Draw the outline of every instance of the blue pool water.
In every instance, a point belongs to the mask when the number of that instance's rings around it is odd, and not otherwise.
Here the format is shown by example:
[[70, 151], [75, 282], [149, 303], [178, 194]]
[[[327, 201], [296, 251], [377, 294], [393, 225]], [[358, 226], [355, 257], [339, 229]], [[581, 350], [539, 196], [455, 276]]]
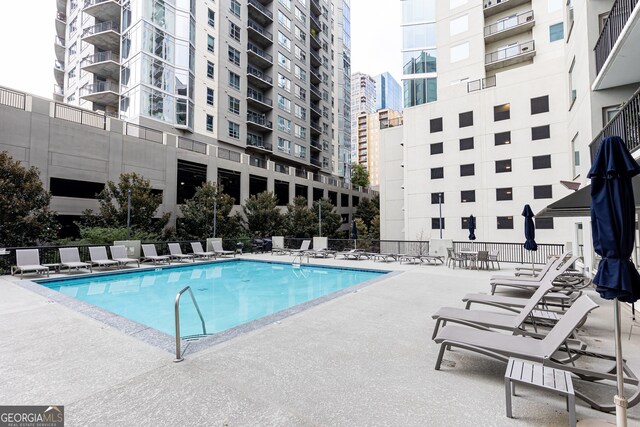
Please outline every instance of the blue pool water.
[[[171, 335], [175, 336], [174, 303], [176, 294], [186, 286], [190, 286], [202, 312], [208, 333], [220, 332], [282, 310], [323, 296], [380, 276], [382, 272], [309, 266], [293, 267], [287, 264], [235, 260], [229, 262], [190, 265], [176, 268], [135, 270], [131, 272], [46, 281], [42, 285]], [[183, 336], [203, 333], [201, 323], [188, 292], [182, 295], [180, 304], [181, 332]]]

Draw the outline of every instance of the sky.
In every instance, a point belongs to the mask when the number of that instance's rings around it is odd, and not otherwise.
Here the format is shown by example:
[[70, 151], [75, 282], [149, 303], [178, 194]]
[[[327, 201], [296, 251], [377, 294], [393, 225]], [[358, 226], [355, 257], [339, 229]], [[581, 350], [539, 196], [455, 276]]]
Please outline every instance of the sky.
[[[0, 0], [0, 43], [0, 56], [6, 66], [0, 67], [0, 85], [51, 99], [55, 82], [53, 74], [56, 0]], [[400, 23], [401, 9], [399, 0], [351, 0], [351, 35], [352, 43], [351, 56], [352, 74], [359, 71], [373, 76], [388, 70], [400, 84], [401, 70], [401, 38]]]

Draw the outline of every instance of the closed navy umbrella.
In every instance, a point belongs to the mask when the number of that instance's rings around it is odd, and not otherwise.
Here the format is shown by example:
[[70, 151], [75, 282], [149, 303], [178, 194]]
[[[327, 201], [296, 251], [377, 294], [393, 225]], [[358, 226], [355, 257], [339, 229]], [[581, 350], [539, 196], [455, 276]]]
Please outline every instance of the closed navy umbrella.
[[[529, 204], [525, 204], [522, 214], [525, 218], [524, 225], [524, 231], [525, 239], [524, 248], [528, 251], [537, 251], [537, 244], [535, 241], [535, 225], [533, 220], [534, 214]], [[532, 255], [532, 275], [535, 277], [536, 273], [534, 262], [533, 253]]]
[[354, 241], [354, 248], [357, 248], [357, 241], [358, 235], [357, 231], [356, 222], [352, 220], [352, 224], [351, 237]]
[[633, 158], [620, 137], [614, 136], [603, 139], [588, 175], [591, 180], [591, 215], [593, 244], [595, 252], [602, 258], [599, 264], [597, 273], [593, 280], [600, 295], [606, 299], [615, 299], [614, 311], [617, 369], [618, 399], [613, 399], [616, 403], [616, 413], [619, 424], [626, 425], [626, 400], [623, 394], [623, 366], [620, 328], [619, 301], [635, 303], [640, 297], [640, 276], [630, 259], [634, 247], [635, 227], [635, 203], [631, 178], [640, 173], [640, 166]]
[[470, 240], [472, 241], [477, 239], [474, 233], [476, 228], [475, 223], [475, 219], [473, 215], [470, 215], [468, 219], [469, 241]]

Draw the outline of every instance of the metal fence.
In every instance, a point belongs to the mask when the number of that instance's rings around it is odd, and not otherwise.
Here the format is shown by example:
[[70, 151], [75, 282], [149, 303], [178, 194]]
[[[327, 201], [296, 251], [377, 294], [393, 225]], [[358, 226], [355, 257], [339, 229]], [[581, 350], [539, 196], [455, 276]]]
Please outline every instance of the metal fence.
[[604, 23], [598, 40], [594, 49], [596, 60], [596, 70], [599, 74], [621, 33], [633, 12], [639, 0], [616, 0], [611, 9]]
[[54, 117], [65, 120], [101, 129], [106, 129], [106, 115], [78, 108], [65, 104], [55, 103]]
[[23, 93], [14, 91], [6, 88], [0, 87], [0, 104], [23, 110], [25, 109], [25, 103], [26, 95]]
[[149, 141], [158, 143], [163, 144], [163, 132], [143, 126], [127, 122], [125, 130], [126, 135], [135, 137]]

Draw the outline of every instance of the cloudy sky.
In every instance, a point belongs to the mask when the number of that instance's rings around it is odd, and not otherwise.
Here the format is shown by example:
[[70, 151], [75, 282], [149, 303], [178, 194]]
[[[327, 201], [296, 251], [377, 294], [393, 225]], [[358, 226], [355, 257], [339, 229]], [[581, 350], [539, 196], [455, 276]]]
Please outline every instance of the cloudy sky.
[[[55, 59], [53, 46], [55, 34], [55, 0], [0, 0], [0, 43], [0, 55], [4, 60], [0, 72], [0, 85], [50, 98], [54, 87], [53, 67]], [[359, 71], [373, 75], [388, 71], [400, 82], [401, 62], [400, 2], [396, 0], [351, 0], [352, 72]]]

